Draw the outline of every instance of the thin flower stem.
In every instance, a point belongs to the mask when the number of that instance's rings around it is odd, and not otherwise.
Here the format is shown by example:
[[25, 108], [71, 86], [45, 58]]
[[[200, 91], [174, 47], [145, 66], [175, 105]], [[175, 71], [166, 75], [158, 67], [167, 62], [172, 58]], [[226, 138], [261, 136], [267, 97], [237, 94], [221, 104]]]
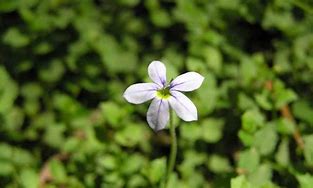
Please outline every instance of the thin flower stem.
[[167, 172], [166, 183], [168, 187], [168, 182], [170, 178], [170, 176], [174, 169], [175, 161], [176, 163], [177, 147], [177, 140], [176, 135], [174, 122], [173, 117], [173, 111], [171, 108], [170, 113], [170, 126], [171, 144], [171, 149], [170, 153], [168, 167]]

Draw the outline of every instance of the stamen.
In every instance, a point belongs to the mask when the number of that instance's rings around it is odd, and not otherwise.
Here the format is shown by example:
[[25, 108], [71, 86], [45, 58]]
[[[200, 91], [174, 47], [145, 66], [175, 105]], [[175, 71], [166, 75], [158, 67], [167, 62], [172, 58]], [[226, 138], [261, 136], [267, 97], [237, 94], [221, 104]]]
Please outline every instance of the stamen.
[[158, 98], [163, 99], [168, 99], [170, 96], [171, 98], [170, 89], [169, 87], [164, 87], [166, 88], [163, 88], [157, 91], [157, 94], [156, 94]]

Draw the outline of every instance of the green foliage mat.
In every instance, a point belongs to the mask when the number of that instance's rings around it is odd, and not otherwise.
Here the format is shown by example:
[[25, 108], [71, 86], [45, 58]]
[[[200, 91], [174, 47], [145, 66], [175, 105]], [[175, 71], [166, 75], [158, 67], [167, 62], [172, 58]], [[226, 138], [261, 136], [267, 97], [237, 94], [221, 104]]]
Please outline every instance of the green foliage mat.
[[165, 173], [166, 159], [169, 153], [169, 134], [167, 129], [156, 134], [148, 126], [145, 119], [148, 103], [138, 106], [127, 103], [121, 96], [129, 84], [148, 81], [147, 66], [153, 60], [161, 60], [167, 65], [169, 78], [173, 78], [179, 74], [188, 71], [197, 71], [206, 78], [200, 89], [188, 95], [197, 105], [200, 120], [192, 123], [178, 122], [178, 159], [174, 173], [171, 177], [169, 187], [190, 188], [215, 187], [252, 188], [293, 187], [310, 188], [313, 183], [313, 3], [309, 0], [152, 0], [0, 0], [0, 187], [98, 187], [113, 188], [158, 187]]

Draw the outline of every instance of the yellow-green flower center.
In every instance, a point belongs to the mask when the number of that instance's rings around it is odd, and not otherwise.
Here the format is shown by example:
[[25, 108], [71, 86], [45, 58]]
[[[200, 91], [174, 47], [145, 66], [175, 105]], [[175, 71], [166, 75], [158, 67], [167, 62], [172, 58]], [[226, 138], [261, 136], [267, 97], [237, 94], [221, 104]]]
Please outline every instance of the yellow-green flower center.
[[162, 99], [168, 99], [170, 96], [171, 98], [171, 96], [170, 92], [169, 87], [168, 87], [158, 90], [156, 94], [157, 96], [158, 97]]

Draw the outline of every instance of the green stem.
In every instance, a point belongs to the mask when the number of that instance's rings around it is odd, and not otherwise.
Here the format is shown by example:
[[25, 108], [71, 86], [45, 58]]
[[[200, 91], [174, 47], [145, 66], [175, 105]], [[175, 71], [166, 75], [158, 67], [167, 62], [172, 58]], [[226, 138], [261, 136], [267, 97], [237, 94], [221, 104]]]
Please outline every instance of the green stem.
[[173, 111], [174, 110], [170, 109], [170, 126], [171, 144], [171, 149], [169, 159], [168, 167], [167, 172], [166, 183], [167, 185], [170, 177], [170, 176], [174, 169], [175, 161], [176, 163], [177, 146], [177, 140], [176, 135], [174, 122], [173, 117]]

